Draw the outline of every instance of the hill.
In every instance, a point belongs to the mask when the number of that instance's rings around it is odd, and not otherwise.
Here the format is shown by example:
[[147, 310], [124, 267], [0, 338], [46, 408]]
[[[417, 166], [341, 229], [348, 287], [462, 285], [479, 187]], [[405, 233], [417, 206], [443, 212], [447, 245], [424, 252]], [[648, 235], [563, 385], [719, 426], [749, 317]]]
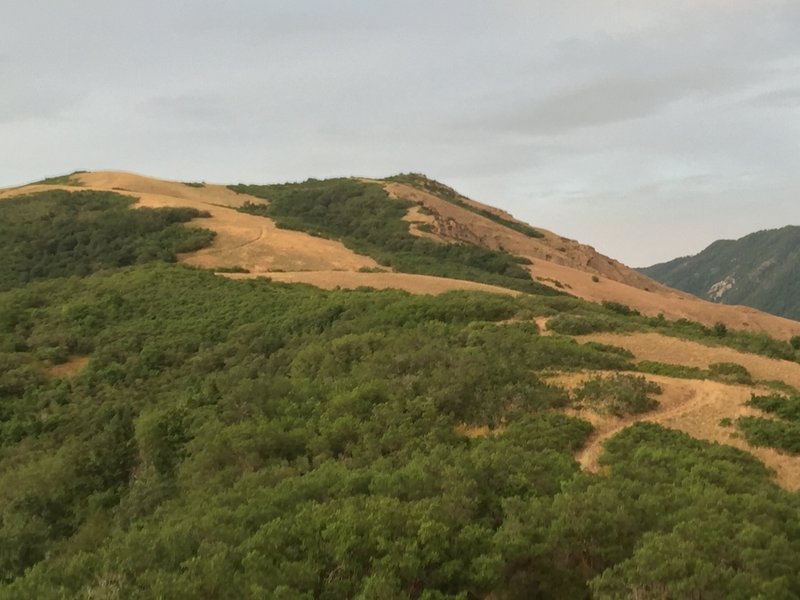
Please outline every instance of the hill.
[[[165, 182], [124, 173], [82, 173], [0, 193], [0, 598], [301, 598], [474, 599], [670, 597], [789, 598], [800, 596], [800, 351], [774, 332], [794, 332], [797, 322], [680, 296], [583, 247], [413, 174], [382, 180], [343, 179], [260, 186]], [[666, 316], [689, 306], [706, 316], [704, 321]], [[618, 299], [649, 297], [652, 309], [641, 310]], [[726, 327], [720, 315], [735, 315], [746, 327]]]
[[800, 319], [800, 226], [788, 226], [780, 229], [760, 231], [736, 240], [718, 240], [697, 255], [679, 258], [668, 262], [641, 269], [642, 273], [667, 285], [690, 293], [713, 302], [747, 305], [764, 311], [794, 319]]

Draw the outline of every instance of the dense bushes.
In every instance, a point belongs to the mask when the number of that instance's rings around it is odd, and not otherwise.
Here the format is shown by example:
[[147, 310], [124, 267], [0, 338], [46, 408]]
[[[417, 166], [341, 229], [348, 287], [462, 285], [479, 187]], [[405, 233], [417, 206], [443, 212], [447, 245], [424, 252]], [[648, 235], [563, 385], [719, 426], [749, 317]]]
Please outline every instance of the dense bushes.
[[791, 454], [800, 454], [800, 423], [793, 421], [776, 420], [757, 417], [742, 417], [737, 420], [737, 425], [743, 434], [748, 443], [754, 446], [766, 446], [785, 451]]
[[757, 417], [742, 417], [737, 420], [737, 425], [749, 443], [756, 446], [763, 446], [772, 447], [793, 454], [800, 454], [800, 396], [796, 395], [771, 394], [763, 396], [753, 395], [747, 404], [775, 416], [774, 420]]
[[103, 269], [155, 261], [175, 262], [177, 253], [194, 251], [210, 243], [214, 234], [208, 230], [184, 227], [182, 223], [203, 215], [191, 208], [130, 209], [133, 199], [113, 193], [84, 191], [72, 192], [55, 190], [3, 200], [0, 205], [0, 291], [34, 280], [71, 275], [85, 275]]
[[647, 381], [644, 377], [621, 374], [616, 374], [607, 377], [601, 376], [592, 377], [576, 389], [574, 393], [575, 400], [577, 407], [590, 408], [598, 412], [620, 417], [632, 414], [638, 414], [651, 411], [658, 407], [658, 401], [650, 397], [651, 394], [659, 394], [663, 391], [657, 383]]
[[[590, 423], [558, 413], [571, 402], [565, 390], [545, 382], [543, 370], [631, 370], [630, 356], [617, 348], [539, 334], [536, 325], [519, 319], [560, 310], [596, 310], [570, 297], [514, 297], [462, 292], [420, 298], [396, 291], [332, 291], [258, 281], [232, 281], [178, 265], [152, 264], [87, 277], [36, 282], [0, 295], [0, 598], [116, 597], [127, 598], [507, 598], [627, 597], [657, 591], [674, 596], [795, 597], [800, 593], [800, 512], [797, 497], [774, 487], [764, 466], [749, 455], [652, 425], [632, 426], [606, 442], [603, 477], [580, 472], [573, 455], [593, 432]], [[618, 414], [646, 409], [655, 389], [634, 376], [612, 376], [586, 386], [585, 399]], [[88, 355], [88, 366], [70, 377], [49, 377], [42, 363], [53, 355]], [[670, 550], [662, 567], [653, 569], [657, 549]]]

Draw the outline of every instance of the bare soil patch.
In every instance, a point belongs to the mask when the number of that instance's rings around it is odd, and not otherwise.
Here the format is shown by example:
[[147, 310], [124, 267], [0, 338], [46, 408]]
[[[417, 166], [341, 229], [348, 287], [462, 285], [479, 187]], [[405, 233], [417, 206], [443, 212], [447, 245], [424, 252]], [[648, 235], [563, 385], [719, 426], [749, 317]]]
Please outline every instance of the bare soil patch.
[[275, 281], [291, 283], [307, 283], [323, 289], [370, 287], [377, 289], [400, 289], [415, 294], [437, 295], [451, 290], [463, 290], [482, 291], [501, 294], [518, 295], [516, 291], [500, 287], [469, 281], [414, 274], [387, 272], [325, 271], [270, 272], [266, 273], [232, 273], [223, 275], [232, 279], [244, 279], [258, 277], [268, 277]]
[[75, 356], [69, 358], [66, 362], [51, 366], [46, 370], [49, 376], [60, 379], [68, 378], [76, 375], [88, 365], [90, 358], [85, 356]]

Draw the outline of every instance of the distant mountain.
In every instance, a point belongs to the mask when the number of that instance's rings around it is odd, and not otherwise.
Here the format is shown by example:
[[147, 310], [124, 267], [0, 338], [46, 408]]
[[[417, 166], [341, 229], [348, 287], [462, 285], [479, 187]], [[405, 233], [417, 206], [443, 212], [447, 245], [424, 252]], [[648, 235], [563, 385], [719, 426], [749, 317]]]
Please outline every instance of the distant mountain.
[[759, 231], [737, 240], [718, 240], [698, 254], [643, 268], [640, 272], [662, 283], [714, 302], [750, 306], [764, 311], [794, 319], [800, 319], [800, 226], [787, 226], [780, 229]]

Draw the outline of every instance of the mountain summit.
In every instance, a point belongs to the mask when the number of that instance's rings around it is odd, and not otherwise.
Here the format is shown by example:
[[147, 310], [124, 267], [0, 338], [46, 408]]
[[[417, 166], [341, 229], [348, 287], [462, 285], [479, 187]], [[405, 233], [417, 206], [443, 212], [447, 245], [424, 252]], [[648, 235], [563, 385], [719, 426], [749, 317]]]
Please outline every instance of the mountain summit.
[[770, 313], [794, 319], [800, 319], [800, 226], [787, 226], [779, 229], [758, 231], [737, 240], [718, 240], [698, 254], [643, 268], [640, 272], [668, 286], [685, 291], [710, 301], [719, 303], [747, 305]]

